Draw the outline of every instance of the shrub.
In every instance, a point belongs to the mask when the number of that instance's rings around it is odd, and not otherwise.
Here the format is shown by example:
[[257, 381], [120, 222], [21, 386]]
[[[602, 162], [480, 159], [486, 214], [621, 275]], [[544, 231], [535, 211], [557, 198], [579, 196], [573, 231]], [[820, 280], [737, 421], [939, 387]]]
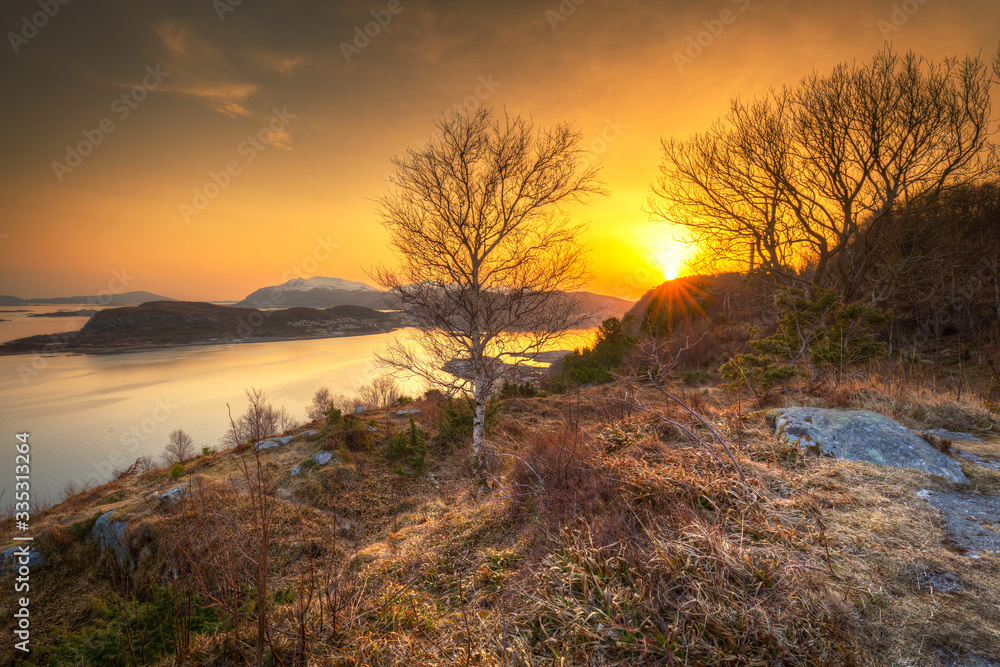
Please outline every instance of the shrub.
[[184, 473], [185, 468], [182, 464], [176, 462], [173, 466], [170, 471], [171, 478], [176, 479], [180, 477]]
[[396, 435], [390, 439], [386, 455], [391, 460], [402, 460], [418, 473], [422, 470], [426, 453], [426, 435], [417, 427], [412, 414], [409, 418], [409, 429]]
[[211, 455], [215, 453], [215, 449], [211, 447], [207, 446], [203, 446], [202, 450], [202, 454], [203, 456], [207, 456]]
[[[438, 442], [445, 445], [452, 445], [466, 444], [472, 440], [474, 421], [474, 405], [472, 400], [467, 398], [450, 399], [442, 405], [441, 415], [435, 424]], [[492, 398], [487, 405], [485, 416], [485, 426], [487, 433], [491, 430], [499, 417], [500, 403], [496, 398]]]
[[506, 380], [497, 395], [499, 399], [518, 398], [534, 398], [540, 395], [539, 389], [532, 384], [528, 383], [511, 383]]
[[560, 372], [548, 384], [554, 391], [564, 391], [568, 386], [586, 384], [602, 384], [614, 380], [613, 373], [621, 369], [626, 354], [636, 343], [636, 339], [626, 334], [620, 321], [616, 318], [607, 318], [598, 329], [595, 343], [592, 347], [575, 350], [562, 359]]
[[688, 385], [695, 385], [700, 384], [708, 380], [710, 377], [709, 373], [701, 370], [693, 370], [691, 371], [686, 371], [683, 375], [683, 382]]
[[[737, 355], [721, 367], [722, 377], [734, 391], [745, 387], [758, 397], [766, 396], [774, 387], [788, 384], [798, 376], [811, 383], [822, 382], [830, 372], [840, 373], [845, 367], [883, 356], [886, 351], [885, 344], [875, 340], [874, 331], [891, 321], [892, 313], [860, 302], [845, 305], [841, 296], [833, 289], [816, 288], [811, 298], [798, 290], [780, 294], [775, 302], [782, 314], [774, 335], [747, 341], [753, 352]], [[760, 329], [753, 329], [753, 335], [762, 336]]]

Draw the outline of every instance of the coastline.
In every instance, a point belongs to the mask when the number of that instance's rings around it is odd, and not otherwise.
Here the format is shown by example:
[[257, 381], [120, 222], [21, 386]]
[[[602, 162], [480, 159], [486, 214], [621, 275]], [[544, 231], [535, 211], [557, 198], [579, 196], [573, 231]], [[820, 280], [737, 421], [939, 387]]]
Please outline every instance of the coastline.
[[[98, 355], [122, 354], [132, 352], [207, 346], [227, 346], [237, 344], [281, 342], [358, 337], [391, 333], [407, 327], [399, 326], [385, 329], [352, 333], [342, 332], [294, 336], [265, 336], [218, 340], [189, 341], [174, 343], [138, 343], [115, 346], [77, 346], [55, 342], [51, 342], [32, 349], [9, 349], [4, 347], [9, 343], [0, 343], [0, 357], [36, 354], [47, 356], [67, 355], [72, 356], [89, 354]], [[57, 338], [68, 335], [55, 333], [42, 336]]]

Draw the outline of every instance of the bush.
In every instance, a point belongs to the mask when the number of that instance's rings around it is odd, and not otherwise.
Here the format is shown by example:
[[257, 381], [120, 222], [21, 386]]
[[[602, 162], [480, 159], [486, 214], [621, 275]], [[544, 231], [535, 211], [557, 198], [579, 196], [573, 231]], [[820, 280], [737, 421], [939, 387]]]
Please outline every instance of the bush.
[[701, 370], [694, 370], [690, 371], [686, 371], [683, 375], [683, 382], [686, 384], [691, 386], [700, 384], [710, 379], [709, 373]]
[[417, 427], [412, 414], [409, 418], [409, 429], [396, 435], [390, 439], [386, 455], [391, 460], [402, 460], [418, 473], [422, 470], [426, 453], [426, 435]]
[[499, 399], [520, 398], [536, 398], [540, 393], [537, 387], [529, 383], [517, 384], [519, 383], [511, 383], [506, 380], [497, 395]]
[[[471, 442], [472, 438], [474, 422], [474, 404], [472, 399], [464, 398], [450, 399], [442, 406], [440, 418], [436, 421], [437, 441], [441, 444], [452, 446]], [[485, 416], [485, 427], [488, 434], [499, 418], [500, 401], [493, 397], [487, 404]]]
[[207, 456], [211, 455], [215, 453], [215, 449], [211, 447], [207, 446], [203, 446], [202, 450], [202, 454], [203, 456]]
[[185, 468], [182, 464], [177, 463], [170, 469], [170, 474], [171, 478], [176, 479], [180, 477], [184, 473]]
[[614, 379], [614, 373], [621, 369], [625, 356], [636, 343], [636, 339], [626, 334], [620, 321], [616, 318], [607, 318], [599, 328], [595, 343], [592, 347], [575, 350], [562, 359], [560, 372], [547, 383], [555, 391], [563, 391], [570, 386], [586, 384], [602, 384], [610, 382]]
[[[875, 340], [874, 331], [890, 322], [893, 313], [859, 302], [845, 305], [841, 296], [833, 289], [815, 288], [813, 295], [807, 298], [799, 289], [780, 294], [775, 302], [782, 314], [775, 334], [747, 342], [754, 352], [739, 354], [721, 367], [722, 376], [731, 389], [738, 390], [745, 387], [758, 397], [766, 396], [774, 387], [788, 384], [797, 377], [805, 378], [809, 383], [821, 382], [831, 373], [840, 373], [845, 367], [883, 356], [886, 352], [885, 344]], [[753, 335], [761, 336], [760, 331], [755, 329]]]

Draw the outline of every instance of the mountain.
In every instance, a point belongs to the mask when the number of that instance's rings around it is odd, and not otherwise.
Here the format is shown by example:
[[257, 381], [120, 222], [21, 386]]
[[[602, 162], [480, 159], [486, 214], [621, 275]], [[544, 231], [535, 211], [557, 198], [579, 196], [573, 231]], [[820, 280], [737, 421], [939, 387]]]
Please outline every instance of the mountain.
[[607, 318], [614, 317], [620, 319], [633, 307], [635, 301], [588, 292], [576, 292], [583, 300], [582, 304], [585, 311], [592, 314], [591, 321], [596, 327]]
[[24, 299], [19, 297], [7, 295], [0, 295], [0, 306], [45, 305], [56, 305], [79, 304], [110, 306], [124, 306], [137, 305], [148, 302], [157, 301], [175, 301], [174, 299], [142, 291], [133, 291], [120, 294], [108, 294], [100, 295], [46, 298], [34, 298]]
[[298, 307], [327, 308], [344, 305], [353, 305], [373, 308], [381, 306], [382, 292], [376, 288], [361, 282], [354, 282], [336, 278], [316, 277], [307, 279], [295, 278], [281, 285], [266, 287], [257, 290], [235, 305], [239, 307], [260, 308], [283, 308]]

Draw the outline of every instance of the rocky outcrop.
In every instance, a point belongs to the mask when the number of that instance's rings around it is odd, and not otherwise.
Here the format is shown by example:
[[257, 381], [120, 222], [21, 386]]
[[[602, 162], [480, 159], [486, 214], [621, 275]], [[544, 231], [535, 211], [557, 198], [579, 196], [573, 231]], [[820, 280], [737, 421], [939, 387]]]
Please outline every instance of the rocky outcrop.
[[955, 482], [964, 483], [968, 481], [958, 461], [942, 453], [911, 431], [888, 417], [869, 411], [854, 411], [797, 407], [772, 410], [765, 416], [773, 428], [775, 435], [816, 453], [840, 459], [915, 469], [938, 475]]
[[975, 494], [959, 494], [925, 490], [916, 493], [940, 512], [950, 538], [960, 547], [972, 553], [983, 552], [1000, 553], [1000, 532], [996, 532], [1000, 525], [1000, 497]]
[[91, 539], [98, 544], [102, 552], [110, 546], [120, 565], [124, 565], [127, 552], [124, 542], [124, 538], [128, 525], [127, 521], [115, 521], [110, 518], [116, 511], [112, 510], [98, 517], [91, 531]]

